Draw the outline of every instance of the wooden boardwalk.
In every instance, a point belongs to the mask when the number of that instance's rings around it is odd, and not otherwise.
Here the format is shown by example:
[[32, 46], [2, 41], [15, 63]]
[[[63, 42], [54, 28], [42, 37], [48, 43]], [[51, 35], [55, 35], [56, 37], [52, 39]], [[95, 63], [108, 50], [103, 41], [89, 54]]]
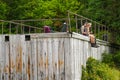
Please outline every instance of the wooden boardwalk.
[[89, 43], [89, 38], [79, 34], [75, 33], [72, 34], [68, 33], [43, 33], [39, 34], [35, 34], [19, 35], [20, 34], [12, 35], [0, 35], [0, 80], [79, 80], [81, 79], [82, 69], [82, 65], [86, 66], [86, 62], [89, 56], [99, 60], [101, 59], [101, 56], [104, 51], [108, 52], [109, 50], [108, 46], [107, 46], [106, 42], [100, 41], [97, 43], [101, 46], [98, 48], [92, 48]]

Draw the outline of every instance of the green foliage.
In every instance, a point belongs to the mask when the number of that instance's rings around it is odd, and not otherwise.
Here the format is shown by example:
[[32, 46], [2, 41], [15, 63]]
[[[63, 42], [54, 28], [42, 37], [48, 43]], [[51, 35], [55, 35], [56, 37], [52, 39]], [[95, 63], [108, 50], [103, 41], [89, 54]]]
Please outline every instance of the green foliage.
[[103, 40], [103, 36], [107, 34], [108, 37], [109, 35], [110, 34], [105, 31], [100, 31], [100, 32], [95, 34], [96, 38]]
[[6, 3], [5, 3], [1, 1], [0, 2], [0, 19], [7, 19], [6, 15], [8, 14], [9, 8]]
[[107, 64], [111, 67], [114, 67], [120, 70], [120, 51], [115, 52], [117, 53], [112, 54], [108, 53], [110, 54], [106, 53], [104, 53], [103, 56], [102, 62]]
[[102, 62], [109, 65], [109, 66], [114, 67], [115, 67], [114, 60], [113, 62], [113, 57], [114, 55], [113, 54], [105, 53], [101, 56], [103, 56]]
[[11, 20], [16, 19], [29, 19], [44, 18], [55, 18], [55, 17], [59, 18], [66, 17], [67, 11], [68, 10], [76, 12], [78, 11], [79, 7], [78, 5], [81, 4], [76, 0], [67, 0], [63, 1], [59, 0], [16, 0], [18, 1], [14, 0], [0, 0], [2, 1], [8, 5], [9, 7], [9, 14], [7, 15], [7, 19]]
[[106, 64], [100, 62], [92, 58], [89, 58], [86, 64], [86, 68], [83, 67], [82, 71], [83, 69], [82, 74], [82, 80], [120, 80], [120, 72], [117, 70], [113, 68], [111, 68]]
[[[81, 2], [82, 6], [82, 8], [80, 8], [78, 12], [79, 12], [79, 14], [83, 15], [96, 21], [103, 24], [108, 25], [106, 26], [112, 28], [111, 32], [109, 33], [112, 33], [112, 36], [110, 40], [114, 43], [120, 44], [120, 36], [117, 34], [120, 34], [119, 32], [120, 28], [120, 22], [119, 18], [120, 20], [120, 14], [119, 16], [120, 12], [120, 9], [119, 11], [120, 7], [120, 2], [119, 4], [118, 0], [86, 0], [82, 1], [84, 0], [78, 0]], [[115, 31], [113, 30], [114, 28], [115, 30]]]
[[113, 60], [117, 68], [120, 70], [120, 51], [116, 52], [114, 56], [113, 55]]
[[[13, 20], [31, 19], [41, 19], [45, 18], [49, 19], [58, 18], [66, 18], [67, 16], [67, 10], [69, 10], [73, 12], [87, 17], [92, 19], [96, 21], [104, 24], [108, 26], [113, 29], [116, 29], [116, 31], [112, 31], [112, 36], [114, 36], [110, 38], [112, 38], [116, 37], [116, 39], [109, 39], [113, 42], [120, 44], [120, 36], [117, 34], [120, 34], [120, 33], [118, 33], [120, 29], [120, 14], [120, 4], [118, 0], [0, 0], [0, 19]], [[37, 23], [37, 24], [40, 28], [43, 24]], [[101, 36], [103, 34], [101, 33], [102, 34], [97, 34], [97, 36]], [[73, 28], [71, 29], [74, 31], [76, 31]], [[33, 25], [32, 22], [31, 25]], [[73, 25], [72, 25], [72, 26], [76, 27]]]

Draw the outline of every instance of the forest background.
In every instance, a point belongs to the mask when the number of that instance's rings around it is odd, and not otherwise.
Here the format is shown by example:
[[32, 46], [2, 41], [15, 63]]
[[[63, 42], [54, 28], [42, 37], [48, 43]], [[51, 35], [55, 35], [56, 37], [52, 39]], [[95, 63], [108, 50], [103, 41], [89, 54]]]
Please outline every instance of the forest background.
[[[105, 25], [111, 29], [112, 31], [113, 37], [116, 37], [115, 43], [120, 44], [120, 5], [120, 1], [118, 0], [0, 0], [0, 19], [3, 20], [20, 20], [39, 19], [45, 19], [62, 18], [66, 18], [67, 16], [67, 12], [68, 10], [75, 13], [82, 15], [100, 23]], [[104, 64], [100, 63], [93, 60], [88, 61], [88, 65], [86, 69], [83, 69], [83, 80], [88, 80], [92, 78], [93, 78], [92, 80], [102, 79], [105, 80], [110, 80], [114, 79], [119, 80], [120, 76], [119, 73], [120, 75], [119, 69], [120, 71], [120, 52], [117, 52], [117, 53], [103, 56], [103, 63], [106, 63]], [[106, 65], [110, 67], [108, 71], [105, 71], [106, 67]], [[111, 71], [115, 72], [112, 75]], [[116, 68], [118, 70], [116, 73]], [[93, 75], [97, 75], [97, 77], [95, 76]], [[93, 61], [93, 66], [92, 64]], [[39, 27], [41, 27], [40, 25]], [[115, 70], [113, 70], [114, 68]], [[116, 74], [117, 72], [117, 76]], [[101, 66], [102, 65], [104, 66]]]
[[67, 16], [67, 12], [68, 10], [75, 13], [82, 15], [100, 23], [105, 25], [111, 29], [112, 29], [114, 35], [112, 36], [116, 36], [117, 43], [120, 44], [120, 40], [119, 36], [120, 32], [119, 29], [120, 31], [120, 2], [117, 0], [0, 0], [0, 19], [3, 20], [20, 20], [37, 19], [45, 19], [62, 18], [66, 18]]

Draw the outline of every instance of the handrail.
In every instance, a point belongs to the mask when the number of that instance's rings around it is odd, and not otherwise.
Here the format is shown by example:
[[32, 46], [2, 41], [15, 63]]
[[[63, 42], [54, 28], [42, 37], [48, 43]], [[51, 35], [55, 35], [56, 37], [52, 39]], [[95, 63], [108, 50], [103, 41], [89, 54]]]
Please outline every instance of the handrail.
[[[106, 27], [106, 25], [103, 25], [104, 24], [99, 23], [91, 19], [88, 18], [81, 15], [78, 15], [79, 14], [73, 13], [74, 12], [68, 11], [68, 13], [69, 15], [68, 15], [68, 19], [69, 19], [68, 21], [70, 21], [68, 22], [68, 25], [76, 24], [76, 26], [75, 25], [73, 25], [76, 28], [76, 31], [78, 33], [78, 32], [81, 32], [80, 28], [85, 22], [89, 22], [91, 23], [94, 24], [93, 26], [95, 27], [92, 27], [93, 31], [95, 32], [95, 35], [97, 35], [97, 37], [99, 39], [101, 38], [103, 39], [104, 38], [104, 35], [106, 36], [107, 35], [107, 38], [108, 38], [108, 33], [110, 32], [108, 31], [109, 29], [108, 29], [109, 27]], [[71, 26], [69, 27], [70, 28], [70, 32], [74, 32], [71, 30]], [[78, 28], [78, 23], [80, 23], [79, 28]], [[78, 22], [80, 20], [80, 22]], [[102, 34], [100, 34], [102, 32]], [[74, 20], [73, 19], [74, 18]], [[73, 23], [71, 24], [71, 23]], [[72, 19], [71, 19], [72, 18]], [[79, 30], [79, 31], [78, 30]], [[103, 35], [102, 35], [103, 34]]]
[[105, 26], [107, 26], [102, 24], [101, 24], [93, 20], [88, 18], [81, 15], [79, 15], [70, 11], [67, 12], [80, 17], [90, 21], [93, 22], [94, 22], [100, 25]]
[[[108, 27], [106, 27], [106, 25], [104, 25], [86, 17], [83, 16], [72, 12], [74, 12], [68, 11], [68, 16], [66, 18], [60, 18], [60, 19], [59, 18], [53, 18], [53, 19], [28, 19], [28, 20], [11, 20], [11, 21], [0, 20], [1, 22], [3, 22], [3, 23], [6, 22], [6, 23], [9, 23], [9, 27], [10, 29], [9, 29], [9, 32], [11, 34], [11, 24], [20, 25], [21, 28], [21, 32], [24, 33], [23, 31], [25, 27], [32, 28], [35, 29], [35, 32], [36, 32], [36, 29], [38, 29], [38, 30], [44, 30], [42, 29], [43, 26], [46, 25], [46, 22], [43, 22], [48, 20], [50, 20], [50, 21], [55, 22], [55, 21], [60, 21], [60, 22], [67, 21], [67, 28], [68, 30], [65, 30], [70, 32], [77, 32], [77, 33], [80, 33], [81, 31], [80, 27], [83, 25], [83, 21], [92, 22], [93, 23], [93, 27], [92, 28], [94, 30], [94, 32], [97, 35], [97, 38], [100, 38], [100, 35], [99, 32], [101, 32], [101, 31], [106, 31], [103, 33], [108, 34], [110, 32], [108, 31], [109, 30]], [[51, 26], [52, 29], [54, 27], [54, 30], [55, 32], [57, 31], [55, 30], [57, 27], [55, 28], [54, 25], [52, 23], [50, 23], [51, 25], [48, 25], [48, 26]], [[4, 27], [3, 28], [4, 24], [2, 24], [2, 34], [5, 32], [3, 31], [4, 29], [3, 29]], [[28, 25], [26, 24], [28, 22], [29, 24], [31, 24], [31, 25]], [[29, 29], [29, 33], [30, 33], [30, 29]], [[60, 30], [58, 30], [57, 32], [59, 32]], [[34, 24], [34, 23], [37, 23], [37, 24]], [[80, 22], [78, 22], [79, 20]], [[39, 24], [38, 26], [37, 24]], [[80, 24], [79, 26], [78, 24]], [[32, 27], [31, 25], [33, 25]], [[35, 26], [37, 26], [36, 28]], [[36, 22], [39, 22], [39, 23]], [[71, 22], [71, 21], [73, 21]], [[23, 24], [23, 23], [25, 23]], [[16, 31], [17, 32], [17, 30]], [[32, 23], [33, 22], [33, 23]], [[61, 25], [62, 26], [62, 25]], [[41, 28], [40, 28], [41, 27]]]
[[30, 32], [30, 28], [35, 29], [35, 33], [37, 28], [37, 30], [42, 30], [42, 28], [40, 28], [33, 26], [21, 23], [10, 21], [0, 20], [1, 23], [2, 21], [2, 29], [1, 30], [3, 31], [1, 31], [3, 35], [4, 33], [5, 28], [4, 30], [5, 26], [4, 26], [6, 22], [9, 26], [9, 30], [8, 28], [9, 32], [6, 32], [10, 34], [12, 33], [12, 28], [11, 30], [12, 26], [13, 28], [12, 24], [17, 25], [17, 26], [13, 26], [16, 27], [16, 31], [18, 34], [18, 30], [17, 30], [19, 25], [20, 29], [21, 27], [21, 33], [24, 33], [24, 28], [27, 28], [25, 27], [29, 28], [29, 34]]
[[39, 28], [37, 27], [24, 24], [11, 21], [0, 20], [2, 22], [12, 23], [15, 24], [28, 27], [39, 29], [43, 29], [41, 28]]

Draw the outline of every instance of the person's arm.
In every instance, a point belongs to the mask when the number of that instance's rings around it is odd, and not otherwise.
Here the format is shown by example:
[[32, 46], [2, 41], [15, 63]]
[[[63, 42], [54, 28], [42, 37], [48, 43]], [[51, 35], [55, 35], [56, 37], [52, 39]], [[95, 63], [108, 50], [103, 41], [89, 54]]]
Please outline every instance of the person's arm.
[[84, 31], [84, 26], [81, 26], [81, 32], [83, 35]]
[[91, 29], [90, 27], [88, 30], [89, 34], [93, 34], [92, 30]]

